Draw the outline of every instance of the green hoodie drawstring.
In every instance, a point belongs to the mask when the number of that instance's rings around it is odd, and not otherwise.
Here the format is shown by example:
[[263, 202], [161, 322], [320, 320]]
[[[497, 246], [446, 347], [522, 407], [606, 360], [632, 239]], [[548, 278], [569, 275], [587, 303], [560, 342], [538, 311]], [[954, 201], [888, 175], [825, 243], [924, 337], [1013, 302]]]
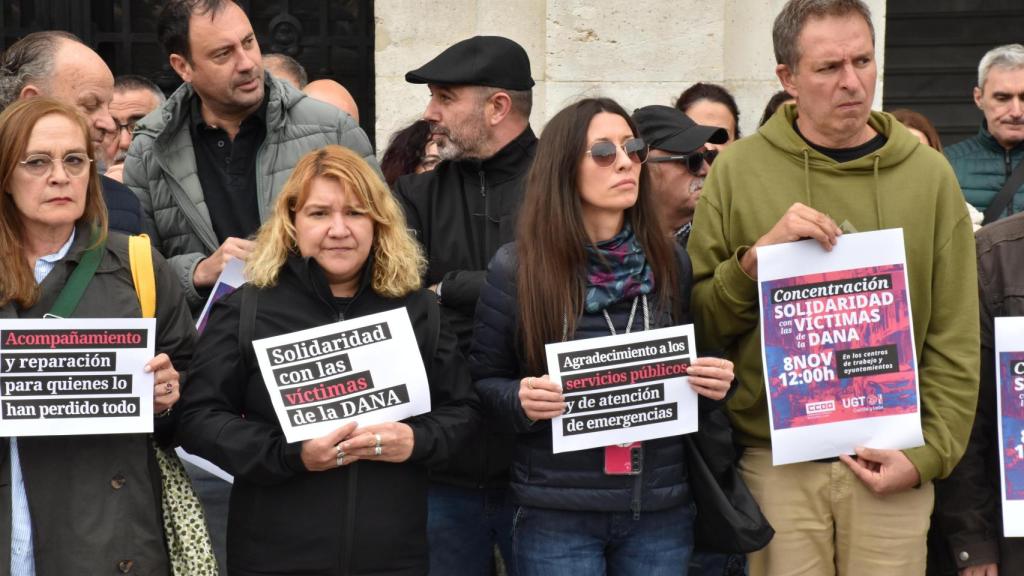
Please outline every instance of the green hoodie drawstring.
[[813, 207], [812, 197], [810, 185], [809, 162], [809, 151], [805, 146], [802, 150], [804, 164], [805, 190], [805, 196], [807, 207]]
[[879, 173], [880, 155], [876, 153], [873, 157], [874, 193], [875, 193], [876, 215], [878, 223], [878, 229], [881, 230], [885, 228], [883, 224], [881, 204], [879, 178]]

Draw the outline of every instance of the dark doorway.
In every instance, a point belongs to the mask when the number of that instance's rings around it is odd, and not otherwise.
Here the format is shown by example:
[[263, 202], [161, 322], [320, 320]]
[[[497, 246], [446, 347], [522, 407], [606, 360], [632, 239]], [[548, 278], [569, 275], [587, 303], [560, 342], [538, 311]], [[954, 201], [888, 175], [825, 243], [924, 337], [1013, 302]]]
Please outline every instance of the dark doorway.
[[1024, 41], [1024, 3], [1020, 0], [900, 0], [887, 2], [885, 46], [884, 97], [885, 109], [911, 108], [925, 115], [934, 123], [945, 146], [978, 133], [983, 116], [973, 102], [972, 91], [977, 84], [977, 66], [984, 53], [995, 46]]
[[[281, 52], [291, 55], [305, 67], [310, 79], [331, 78], [346, 86], [356, 100], [360, 110], [361, 125], [372, 141], [374, 137], [374, 33], [373, 0], [239, 0], [240, 4], [249, 16], [263, 52]], [[131, 73], [150, 77], [168, 93], [180, 84], [156, 38], [156, 18], [163, 0], [4, 0], [0, 16], [3, 48], [32, 31], [51, 29], [67, 30], [77, 35], [101, 55], [116, 75]]]

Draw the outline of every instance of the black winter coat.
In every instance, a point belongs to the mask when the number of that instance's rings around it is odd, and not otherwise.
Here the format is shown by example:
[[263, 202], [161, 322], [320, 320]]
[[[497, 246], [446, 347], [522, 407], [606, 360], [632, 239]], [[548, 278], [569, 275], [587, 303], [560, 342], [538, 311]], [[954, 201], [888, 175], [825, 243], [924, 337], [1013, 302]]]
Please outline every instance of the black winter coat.
[[1024, 316], [1024, 258], [1024, 214], [1018, 214], [984, 227], [977, 235], [981, 354], [981, 371], [977, 411], [965, 453], [949, 477], [935, 482], [936, 498], [929, 541], [928, 575], [956, 575], [965, 567], [998, 562], [1000, 574], [1024, 574], [1024, 538], [1003, 538], [1000, 477], [1001, 456], [998, 438], [998, 424], [994, 319], [998, 317]]
[[[161, 576], [170, 574], [161, 511], [161, 477], [148, 434], [121, 434], [23, 437], [17, 442], [30, 512], [37, 576], [127, 574]], [[73, 316], [77, 318], [139, 318], [143, 316], [132, 281], [127, 238], [114, 232], [108, 238], [104, 255]], [[153, 256], [156, 296], [156, 353], [167, 352], [184, 385], [195, 342], [195, 329], [173, 270], [155, 251]], [[40, 318], [50, 310], [90, 243], [90, 226], [79, 222], [71, 248], [41, 283], [39, 301], [27, 311], [10, 303], [0, 308], [0, 318]], [[11, 531], [11, 477], [8, 440], [4, 437], [0, 457], [0, 543], [0, 575], [10, 575]], [[154, 419], [154, 434], [163, 445], [171, 443], [178, 406], [167, 416]]]
[[[400, 178], [394, 191], [403, 206], [409, 227], [423, 247], [428, 263], [425, 285], [441, 284], [441, 312], [455, 330], [463, 354], [468, 355], [472, 336], [474, 313], [488, 263], [500, 246], [514, 240], [516, 215], [522, 198], [524, 182], [534, 156], [537, 139], [529, 127], [492, 157], [482, 161], [469, 160], [442, 162], [434, 171]], [[476, 438], [455, 458], [444, 466], [432, 470], [432, 478], [446, 483], [464, 486], [504, 486], [508, 479], [508, 470], [514, 438], [486, 424], [482, 434]]]
[[[604, 475], [604, 450], [600, 448], [557, 454], [552, 453], [550, 421], [530, 423], [522, 409], [518, 395], [520, 378], [536, 374], [526, 374], [519, 353], [517, 306], [515, 292], [516, 256], [515, 244], [508, 244], [499, 250], [490, 266], [477, 311], [474, 344], [470, 359], [471, 371], [486, 411], [502, 425], [519, 433], [511, 471], [511, 487], [518, 505], [578, 511], [658, 511], [690, 502], [686, 478], [684, 444], [680, 436], [642, 442], [643, 471], [637, 476]], [[585, 314], [578, 321], [574, 340], [610, 335], [609, 328], [603, 314]], [[683, 299], [683, 312], [676, 323], [668, 312], [657, 308], [657, 294], [648, 295], [651, 329], [690, 322], [687, 299]], [[688, 297], [692, 274], [687, 254], [677, 247], [679, 292]], [[633, 301], [621, 301], [607, 308], [618, 333], [624, 333]], [[642, 315], [637, 312], [631, 332], [644, 330]]]
[[410, 460], [399, 464], [364, 461], [322, 472], [308, 472], [301, 461], [301, 443], [287, 443], [270, 400], [251, 346], [240, 346], [239, 325], [242, 289], [227, 297], [215, 306], [198, 345], [189, 385], [183, 392], [179, 436], [185, 449], [209, 459], [234, 475], [227, 535], [228, 565], [231, 575], [301, 574], [332, 575], [366, 574], [398, 576], [426, 574], [428, 566], [426, 528], [427, 477], [425, 465], [445, 461], [476, 430], [479, 419], [478, 403], [453, 335], [444, 323], [430, 325], [428, 307], [436, 305], [434, 297], [424, 289], [398, 299], [379, 296], [368, 285], [373, 260], [363, 269], [363, 284], [349, 304], [338, 310], [322, 271], [314, 260], [292, 255], [281, 271], [277, 286], [254, 291], [258, 298], [253, 338], [259, 339], [402, 307], [408, 310], [431, 387], [432, 411], [404, 421], [414, 429], [414, 447]]

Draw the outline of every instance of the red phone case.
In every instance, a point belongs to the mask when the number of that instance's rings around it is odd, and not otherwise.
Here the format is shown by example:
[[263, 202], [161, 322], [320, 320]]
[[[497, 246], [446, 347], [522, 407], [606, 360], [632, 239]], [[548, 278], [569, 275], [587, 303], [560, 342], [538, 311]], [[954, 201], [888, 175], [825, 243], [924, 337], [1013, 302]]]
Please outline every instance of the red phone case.
[[624, 446], [616, 445], [605, 447], [604, 473], [608, 475], [635, 475], [639, 474], [641, 470], [640, 453], [641, 442], [635, 442]]

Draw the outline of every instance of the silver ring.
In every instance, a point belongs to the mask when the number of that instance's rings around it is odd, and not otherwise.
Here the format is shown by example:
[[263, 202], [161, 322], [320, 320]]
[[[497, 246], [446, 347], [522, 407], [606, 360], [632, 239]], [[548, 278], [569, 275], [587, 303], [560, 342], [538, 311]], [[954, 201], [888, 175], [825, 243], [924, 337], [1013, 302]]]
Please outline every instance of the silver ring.
[[374, 433], [375, 442], [375, 446], [379, 449], [382, 444], [382, 440], [381, 437], [379, 433]]
[[341, 443], [335, 445], [336, 451], [336, 461], [337, 467], [341, 467], [344, 462], [344, 457], [345, 455], [341, 447]]
[[382, 446], [378, 445], [375, 447], [374, 454], [376, 456], [381, 456], [382, 454]]

